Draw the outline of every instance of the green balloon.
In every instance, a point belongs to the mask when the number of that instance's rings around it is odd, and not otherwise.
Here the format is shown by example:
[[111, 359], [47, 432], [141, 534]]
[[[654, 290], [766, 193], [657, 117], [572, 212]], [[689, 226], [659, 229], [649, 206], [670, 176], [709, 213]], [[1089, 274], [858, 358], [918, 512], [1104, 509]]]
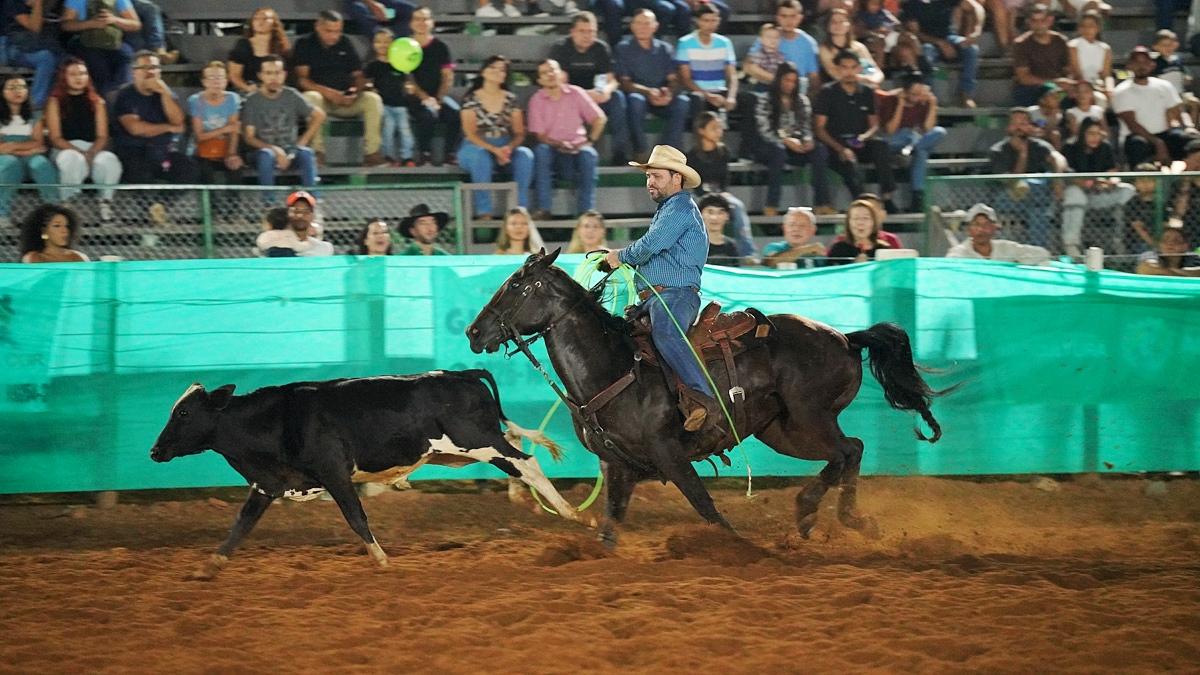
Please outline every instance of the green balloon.
[[423, 57], [423, 51], [420, 45], [410, 37], [402, 37], [393, 41], [388, 50], [388, 60], [394, 69], [401, 72], [409, 73], [419, 66]]

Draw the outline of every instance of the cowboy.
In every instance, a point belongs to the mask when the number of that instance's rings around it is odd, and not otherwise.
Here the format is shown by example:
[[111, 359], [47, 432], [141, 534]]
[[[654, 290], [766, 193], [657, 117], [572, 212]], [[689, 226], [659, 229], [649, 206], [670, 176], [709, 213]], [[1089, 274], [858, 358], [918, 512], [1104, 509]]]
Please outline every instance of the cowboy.
[[702, 183], [697, 171], [687, 165], [685, 155], [673, 146], [657, 145], [646, 163], [628, 163], [646, 172], [647, 192], [658, 205], [648, 231], [639, 239], [623, 249], [609, 251], [604, 260], [613, 270], [624, 262], [638, 269], [639, 296], [650, 317], [653, 342], [666, 364], [679, 376], [686, 388], [680, 391], [690, 409], [683, 427], [688, 431], [701, 429], [710, 412], [716, 414], [720, 408], [707, 381], [705, 372], [682, 332], [692, 325], [699, 312], [701, 273], [707, 257], [709, 244], [703, 220], [690, 192]]
[[410, 215], [406, 218], [401, 220], [398, 228], [399, 232], [411, 241], [409, 246], [400, 251], [397, 255], [450, 255], [447, 251], [434, 245], [439, 234], [449, 221], [449, 215], [444, 212], [432, 212], [426, 203], [420, 203], [411, 208]]

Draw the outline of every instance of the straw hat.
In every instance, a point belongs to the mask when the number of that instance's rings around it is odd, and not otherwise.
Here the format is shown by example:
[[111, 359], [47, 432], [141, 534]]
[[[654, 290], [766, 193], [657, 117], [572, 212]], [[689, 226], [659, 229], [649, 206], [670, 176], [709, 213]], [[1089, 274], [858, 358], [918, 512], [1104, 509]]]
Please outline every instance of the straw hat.
[[673, 171], [679, 173], [683, 176], [683, 189], [694, 189], [702, 183], [701, 178], [696, 170], [688, 166], [684, 153], [669, 145], [657, 145], [653, 149], [647, 163], [629, 162], [629, 165], [645, 171], [652, 168]]

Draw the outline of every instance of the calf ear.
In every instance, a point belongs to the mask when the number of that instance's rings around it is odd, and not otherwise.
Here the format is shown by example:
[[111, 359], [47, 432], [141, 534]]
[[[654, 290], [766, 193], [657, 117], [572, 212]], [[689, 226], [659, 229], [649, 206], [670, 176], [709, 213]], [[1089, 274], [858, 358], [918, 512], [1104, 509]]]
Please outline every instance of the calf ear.
[[231, 399], [236, 386], [235, 384], [226, 384], [212, 391], [209, 395], [209, 400], [215, 409], [222, 410], [227, 406]]

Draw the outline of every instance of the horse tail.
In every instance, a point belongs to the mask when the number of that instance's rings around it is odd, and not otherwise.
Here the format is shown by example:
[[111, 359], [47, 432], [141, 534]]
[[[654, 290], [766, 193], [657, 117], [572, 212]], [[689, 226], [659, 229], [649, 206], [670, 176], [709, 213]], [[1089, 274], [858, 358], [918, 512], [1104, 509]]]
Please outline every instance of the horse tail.
[[955, 388], [939, 391], [933, 389], [922, 377], [914, 360], [909, 338], [903, 327], [890, 323], [879, 323], [865, 330], [853, 332], [846, 335], [853, 350], [868, 350], [870, 370], [881, 385], [886, 400], [893, 409], [917, 412], [933, 432], [928, 439], [917, 427], [916, 438], [932, 443], [937, 442], [942, 434], [941, 427], [930, 411], [931, 400]]
[[520, 450], [520, 439], [524, 438], [547, 449], [556, 462], [561, 462], [564, 454], [561, 447], [538, 430], [527, 430], [514, 423], [502, 410], [497, 385], [492, 374], [487, 369], [474, 369], [461, 372], [461, 375], [469, 379], [484, 380], [490, 385], [494, 399], [496, 403], [500, 422], [508, 428], [504, 435]]

